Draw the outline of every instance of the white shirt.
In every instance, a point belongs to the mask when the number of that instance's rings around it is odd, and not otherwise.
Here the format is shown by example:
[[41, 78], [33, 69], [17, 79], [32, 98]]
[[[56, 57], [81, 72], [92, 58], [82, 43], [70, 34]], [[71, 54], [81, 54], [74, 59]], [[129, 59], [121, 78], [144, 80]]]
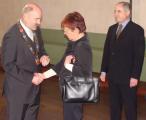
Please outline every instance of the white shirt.
[[129, 23], [130, 19], [128, 19], [123, 22], [118, 24], [122, 24], [122, 30], [125, 28], [128, 23]]
[[28, 36], [32, 41], [34, 40], [33, 37], [33, 31], [26, 26], [22, 21], [21, 19], [20, 22], [20, 23], [24, 30]]

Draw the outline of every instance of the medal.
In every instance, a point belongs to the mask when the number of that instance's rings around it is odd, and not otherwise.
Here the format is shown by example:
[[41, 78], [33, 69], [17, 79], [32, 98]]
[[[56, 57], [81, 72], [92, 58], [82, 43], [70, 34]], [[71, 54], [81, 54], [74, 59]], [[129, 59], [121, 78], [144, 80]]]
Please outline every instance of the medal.
[[40, 62], [39, 57], [37, 55], [35, 61], [37, 66], [38, 64], [39, 66]]
[[36, 65], [39, 65], [40, 64], [40, 60], [39, 59], [35, 59], [36, 63]]
[[37, 36], [35, 32], [34, 33], [35, 49], [34, 47], [33, 49], [33, 47], [29, 41], [29, 40], [26, 33], [25, 32], [20, 23], [19, 21], [17, 24], [19, 28], [19, 32], [21, 33], [23, 38], [24, 38], [25, 42], [27, 45], [29, 49], [34, 56], [35, 57], [35, 61], [36, 65], [40, 65], [39, 54], [39, 44]]

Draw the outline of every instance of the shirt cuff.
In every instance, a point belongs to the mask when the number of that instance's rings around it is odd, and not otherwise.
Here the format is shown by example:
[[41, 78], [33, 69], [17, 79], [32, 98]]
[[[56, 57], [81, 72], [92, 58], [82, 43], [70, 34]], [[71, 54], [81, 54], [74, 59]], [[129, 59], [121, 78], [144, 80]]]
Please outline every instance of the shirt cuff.
[[65, 64], [65, 68], [72, 72], [73, 66], [73, 64]]
[[106, 72], [101, 72], [101, 75], [106, 75]]
[[49, 69], [49, 70], [43, 73], [43, 74], [45, 77], [45, 79], [49, 78], [58, 74], [52, 69]]

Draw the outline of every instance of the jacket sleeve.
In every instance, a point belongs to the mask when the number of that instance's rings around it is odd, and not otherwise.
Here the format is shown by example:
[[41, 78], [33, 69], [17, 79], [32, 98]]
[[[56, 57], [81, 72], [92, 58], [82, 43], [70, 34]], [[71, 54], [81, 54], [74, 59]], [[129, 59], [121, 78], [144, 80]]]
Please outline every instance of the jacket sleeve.
[[91, 76], [92, 72], [92, 53], [90, 48], [89, 45], [83, 44], [79, 45], [81, 46], [77, 46], [77, 48], [75, 50], [76, 54], [75, 59], [76, 59], [74, 65], [73, 64], [72, 74], [75, 76]]
[[38, 32], [37, 35], [38, 33], [38, 37], [40, 40], [40, 57], [44, 55], [48, 55], [44, 47], [44, 43], [41, 32], [40, 27], [37, 32]]
[[134, 55], [133, 53], [134, 58], [133, 61], [134, 59], [133, 66], [131, 77], [134, 78], [138, 79], [139, 81], [141, 73], [144, 59], [145, 49], [145, 44], [144, 31], [143, 29], [139, 29], [137, 32], [137, 33], [133, 39], [134, 39], [134, 43], [133, 48], [134, 46], [133, 51], [134, 49]]
[[109, 28], [106, 38], [104, 46], [103, 54], [101, 68], [101, 72], [105, 72], [108, 73], [109, 60], [110, 50], [110, 39], [111, 35], [110, 37], [111, 28]]
[[[19, 81], [24, 83], [25, 84], [31, 84], [31, 81], [33, 77], [33, 73], [26, 71], [20, 68], [17, 64], [17, 43], [16, 39], [19, 39], [13, 34], [15, 33], [6, 33], [3, 39], [2, 48], [2, 64], [4, 69], [6, 73], [6, 75], [10, 76]], [[27, 80], [24, 81], [24, 78], [27, 76], [28, 79], [30, 79], [29, 81]]]
[[65, 51], [63, 56], [58, 63], [53, 66], [52, 68], [59, 76], [62, 71], [62, 69], [63, 71], [65, 67], [64, 66], [65, 57], [68, 55], [68, 51], [70, 51], [70, 47], [71, 49], [70, 44], [69, 42], [68, 44]]
[[53, 71], [54, 70], [59, 76], [62, 69], [63, 66], [64, 68], [64, 58], [62, 58], [57, 64], [52, 67]]

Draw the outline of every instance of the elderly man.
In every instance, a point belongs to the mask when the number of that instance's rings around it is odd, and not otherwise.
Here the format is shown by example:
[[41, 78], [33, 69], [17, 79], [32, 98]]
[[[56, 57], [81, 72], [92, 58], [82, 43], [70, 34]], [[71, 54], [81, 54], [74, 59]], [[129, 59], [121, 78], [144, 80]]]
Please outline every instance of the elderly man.
[[105, 44], [101, 69], [101, 75], [100, 77], [102, 81], [105, 81], [106, 77], [107, 77], [109, 85], [110, 100], [111, 116], [111, 120], [121, 120], [121, 116], [122, 104], [124, 104], [125, 111], [127, 120], [137, 120], [137, 95], [136, 97], [137, 89], [138, 81], [139, 81], [142, 69], [144, 57], [145, 45], [144, 32], [143, 28], [130, 20], [130, 15], [131, 11], [130, 4], [126, 2], [119, 2], [115, 7], [115, 19], [117, 23], [113, 25], [109, 28]]
[[42, 19], [42, 11], [40, 7], [36, 4], [34, 3], [29, 3], [24, 6], [20, 20], [8, 30], [4, 36], [2, 46], [2, 61], [5, 72], [4, 91], [4, 95], [6, 96], [7, 104], [8, 116], [8, 120], [36, 120], [37, 118], [37, 114], [38, 114], [40, 99], [39, 101], [40, 93], [39, 86], [35, 86], [32, 82], [34, 80], [39, 79], [34, 76], [35, 71], [36, 72], [40, 72], [41, 65], [45, 66], [49, 64], [49, 58], [46, 53], [44, 49], [43, 40], [42, 42], [41, 32], [39, 27], [41, 23]]

